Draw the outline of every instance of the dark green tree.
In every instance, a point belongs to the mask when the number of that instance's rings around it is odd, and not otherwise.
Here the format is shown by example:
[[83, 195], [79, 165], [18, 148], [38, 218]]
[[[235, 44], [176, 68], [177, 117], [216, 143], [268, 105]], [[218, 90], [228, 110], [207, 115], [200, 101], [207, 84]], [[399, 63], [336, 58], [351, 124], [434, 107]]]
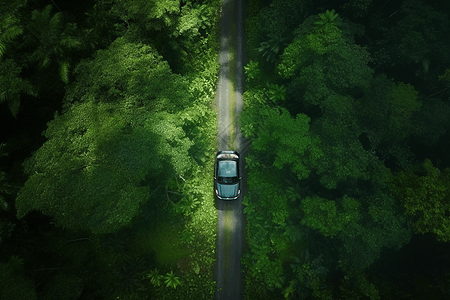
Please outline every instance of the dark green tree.
[[0, 293], [1, 299], [8, 300], [15, 300], [19, 299], [28, 300], [36, 300], [38, 299], [33, 280], [32, 280], [25, 275], [23, 267], [23, 259], [17, 256], [13, 256], [5, 263], [0, 263]]
[[268, 40], [263, 42], [261, 42], [260, 46], [258, 49], [262, 57], [266, 61], [272, 64], [274, 64], [277, 60], [279, 55], [284, 47], [284, 43], [285, 43], [284, 39], [280, 36], [279, 35], [271, 34]]
[[366, 17], [371, 11], [370, 9], [373, 7], [373, 0], [351, 0], [346, 2], [342, 7], [344, 14], [346, 14], [360, 18]]
[[0, 4], [0, 21], [1, 19], [0, 27], [0, 59], [4, 56], [8, 49], [12, 41], [18, 37], [23, 34], [23, 27], [20, 23], [20, 19], [18, 15], [18, 10], [26, 4], [26, 1], [5, 1]]
[[5, 102], [7, 103], [13, 116], [16, 117], [19, 111], [21, 94], [23, 93], [29, 95], [37, 96], [36, 88], [32, 86], [28, 80], [25, 80], [19, 76], [22, 70], [21, 66], [17, 64], [14, 60], [5, 55], [8, 53], [12, 54], [17, 46], [14, 44], [23, 33], [24, 28], [20, 21], [18, 10], [26, 4], [26, 1], [12, 1], [8, 2], [2, 2], [0, 5], [0, 62], [0, 103]]
[[7, 103], [12, 115], [16, 118], [19, 112], [21, 93], [33, 96], [37, 96], [37, 92], [35, 87], [27, 80], [20, 77], [22, 69], [11, 59], [2, 60], [0, 62], [0, 103], [5, 102]]
[[30, 34], [27, 40], [27, 45], [33, 45], [35, 49], [29, 58], [30, 61], [36, 63], [40, 69], [48, 68], [53, 61], [57, 62], [59, 69], [59, 77], [66, 85], [69, 81], [70, 59], [73, 50], [80, 50], [82, 47], [81, 41], [76, 37], [76, 31], [77, 25], [74, 23], [64, 23], [62, 12], [51, 14], [52, 6], [48, 5], [41, 11], [35, 10], [32, 12], [31, 19], [26, 26]]
[[317, 105], [322, 109], [324, 99], [336, 93], [342, 95], [356, 97], [360, 96], [363, 90], [367, 88], [373, 75], [373, 71], [367, 66], [369, 59], [367, 51], [356, 45], [348, 44], [342, 36], [342, 31], [333, 24], [324, 27], [317, 31], [313, 31], [311, 24], [313, 18], [309, 18], [298, 28], [296, 38], [285, 49], [280, 58], [280, 62], [278, 66], [278, 72], [283, 78], [291, 80], [290, 89], [295, 92], [297, 101], [302, 100], [311, 105]]
[[82, 293], [83, 287], [83, 280], [75, 275], [67, 274], [62, 273], [55, 276], [50, 279], [45, 285], [42, 299], [47, 300], [77, 300]]

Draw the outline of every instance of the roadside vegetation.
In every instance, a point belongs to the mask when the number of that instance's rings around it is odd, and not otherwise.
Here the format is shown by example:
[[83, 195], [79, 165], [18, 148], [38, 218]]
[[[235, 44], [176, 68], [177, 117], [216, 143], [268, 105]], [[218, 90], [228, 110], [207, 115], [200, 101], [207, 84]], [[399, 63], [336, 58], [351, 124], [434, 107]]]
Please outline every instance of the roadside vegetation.
[[218, 27], [221, 1], [117, 1], [109, 0], [63, 3], [18, 0], [1, 3], [0, 54], [1, 117], [3, 129], [0, 150], [0, 198], [2, 209], [0, 216], [0, 298], [6, 300], [61, 299], [211, 299], [216, 291], [212, 273], [215, 259], [217, 217], [212, 190], [212, 177], [217, 131], [217, 118], [212, 108], [218, 73]]
[[251, 142], [252, 147], [246, 158], [248, 191], [243, 202], [247, 221], [246, 234], [247, 245], [243, 258], [246, 285], [244, 299], [423, 299], [448, 299], [450, 280], [450, 155], [450, 88], [449, 25], [450, 6], [444, 0], [431, 3], [418, 0], [392, 1], [338, 1], [278, 0], [268, 1], [248, 0], [246, 27], [248, 61], [245, 67], [246, 85], [241, 123], [241, 131]]

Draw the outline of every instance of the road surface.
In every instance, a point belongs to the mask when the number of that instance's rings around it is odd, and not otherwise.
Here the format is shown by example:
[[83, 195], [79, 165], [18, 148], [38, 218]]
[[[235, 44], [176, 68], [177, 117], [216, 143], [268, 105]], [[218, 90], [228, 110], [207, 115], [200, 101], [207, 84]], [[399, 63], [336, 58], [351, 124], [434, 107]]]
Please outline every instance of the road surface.
[[242, 299], [244, 285], [241, 270], [241, 259], [244, 245], [245, 221], [242, 209], [242, 197], [246, 191], [246, 179], [244, 159], [248, 143], [240, 133], [240, 129], [237, 121], [243, 105], [242, 98], [243, 88], [242, 55], [243, 25], [242, 0], [224, 0], [222, 6], [219, 61], [220, 67], [216, 99], [218, 115], [218, 132], [219, 150], [237, 150], [241, 156], [240, 160], [242, 179], [241, 197], [233, 201], [216, 201], [216, 206], [218, 210], [218, 241], [216, 254], [217, 259], [214, 274], [214, 279], [217, 283], [215, 299], [220, 300], [237, 300]]

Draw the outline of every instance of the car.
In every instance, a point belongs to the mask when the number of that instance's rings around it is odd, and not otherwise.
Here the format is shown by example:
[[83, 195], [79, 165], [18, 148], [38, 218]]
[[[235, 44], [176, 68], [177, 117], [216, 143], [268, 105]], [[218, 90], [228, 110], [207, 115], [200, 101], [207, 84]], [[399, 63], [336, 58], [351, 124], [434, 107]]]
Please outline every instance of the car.
[[234, 200], [238, 198], [241, 192], [241, 186], [240, 182], [243, 177], [240, 177], [239, 160], [239, 153], [236, 151], [218, 151], [216, 154], [216, 158], [214, 172], [214, 188], [216, 197], [221, 200]]

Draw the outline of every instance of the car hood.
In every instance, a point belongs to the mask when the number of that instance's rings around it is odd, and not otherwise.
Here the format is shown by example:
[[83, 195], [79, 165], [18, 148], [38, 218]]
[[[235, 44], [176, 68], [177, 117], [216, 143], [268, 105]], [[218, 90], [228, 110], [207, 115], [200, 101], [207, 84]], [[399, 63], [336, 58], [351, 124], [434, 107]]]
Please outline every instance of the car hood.
[[233, 198], [237, 196], [238, 194], [238, 185], [240, 184], [235, 184], [231, 185], [227, 184], [221, 184], [217, 183], [217, 187], [219, 196], [223, 198]]

